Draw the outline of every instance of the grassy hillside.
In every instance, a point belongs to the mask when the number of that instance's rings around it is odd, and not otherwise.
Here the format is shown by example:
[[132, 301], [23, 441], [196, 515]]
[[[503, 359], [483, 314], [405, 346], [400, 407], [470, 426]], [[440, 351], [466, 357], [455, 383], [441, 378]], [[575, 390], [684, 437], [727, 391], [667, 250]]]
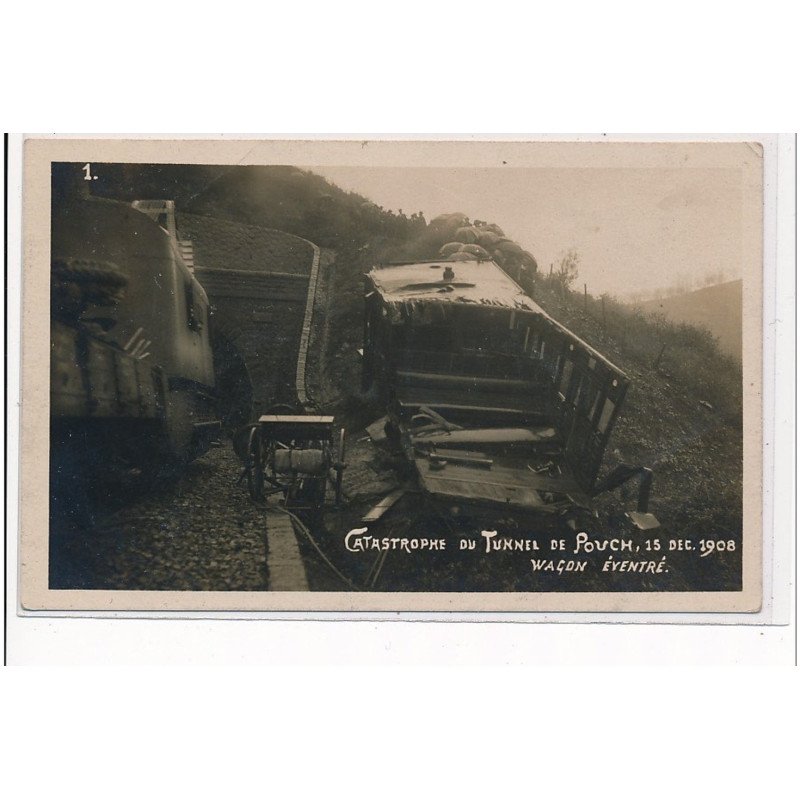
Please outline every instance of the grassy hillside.
[[[426, 221], [420, 212], [409, 215], [387, 211], [359, 194], [344, 191], [320, 176], [293, 166], [212, 166], [161, 164], [104, 164], [96, 170], [97, 178], [90, 187], [93, 195], [127, 201], [138, 199], [174, 199], [179, 213], [209, 216], [244, 224], [282, 230], [313, 241], [322, 247], [349, 248], [371, 245], [397, 248], [420, 237], [426, 229]], [[86, 191], [80, 164], [58, 165], [54, 170], [53, 186], [55, 194]]]
[[736, 280], [640, 304], [641, 310], [645, 313], [659, 313], [670, 321], [705, 328], [717, 339], [721, 350], [741, 362], [742, 342], [742, 280]]
[[563, 292], [545, 277], [537, 280], [534, 289], [537, 300], [554, 316], [612, 360], [630, 376], [631, 386], [606, 456], [607, 468], [621, 460], [652, 467], [656, 473], [652, 508], [669, 529], [689, 535], [730, 535], [741, 531], [742, 474], [742, 382], [741, 365], [722, 351], [709, 332], [625, 306], [609, 298], [585, 300], [579, 293]]

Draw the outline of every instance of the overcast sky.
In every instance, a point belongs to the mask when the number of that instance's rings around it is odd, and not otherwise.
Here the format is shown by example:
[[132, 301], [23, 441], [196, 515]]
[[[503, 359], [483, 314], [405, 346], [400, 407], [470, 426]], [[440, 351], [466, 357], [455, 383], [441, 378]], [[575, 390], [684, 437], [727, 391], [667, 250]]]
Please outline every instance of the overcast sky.
[[407, 214], [422, 210], [428, 220], [441, 213], [461, 211], [470, 217], [497, 223], [511, 237], [533, 253], [543, 271], [568, 248], [576, 248], [581, 258], [579, 283], [587, 283], [590, 292], [621, 295], [667, 287], [691, 276], [721, 270], [731, 279], [741, 277], [741, 173], [738, 169], [704, 168], [641, 169], [615, 168], [548, 169], [492, 168], [481, 169], [328, 167], [309, 167], [346, 190], [358, 192], [387, 209], [402, 210]]

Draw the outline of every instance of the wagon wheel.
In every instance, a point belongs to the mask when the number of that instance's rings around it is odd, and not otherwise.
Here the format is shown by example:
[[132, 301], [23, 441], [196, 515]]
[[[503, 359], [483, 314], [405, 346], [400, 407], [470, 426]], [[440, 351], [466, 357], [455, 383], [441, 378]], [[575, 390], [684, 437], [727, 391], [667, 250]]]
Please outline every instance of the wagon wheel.
[[333, 465], [336, 475], [334, 487], [335, 489], [335, 504], [338, 508], [341, 504], [342, 498], [342, 489], [343, 471], [345, 467], [345, 429], [341, 428], [339, 435], [338, 448], [336, 456], [336, 460]]
[[248, 488], [250, 495], [253, 500], [258, 500], [262, 499], [264, 490], [264, 471], [262, 453], [262, 443], [261, 432], [258, 427], [253, 427], [250, 432], [248, 441], [247, 460], [246, 464]]

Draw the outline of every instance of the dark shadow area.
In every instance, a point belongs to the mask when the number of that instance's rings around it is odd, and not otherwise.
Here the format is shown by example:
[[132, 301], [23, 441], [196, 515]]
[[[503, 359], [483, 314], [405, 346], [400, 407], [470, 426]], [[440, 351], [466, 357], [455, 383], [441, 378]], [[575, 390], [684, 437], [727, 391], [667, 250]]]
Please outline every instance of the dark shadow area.
[[250, 421], [253, 404], [253, 387], [246, 364], [237, 347], [223, 333], [213, 332], [212, 343], [218, 398], [218, 414], [222, 422], [223, 431], [230, 436], [236, 430]]

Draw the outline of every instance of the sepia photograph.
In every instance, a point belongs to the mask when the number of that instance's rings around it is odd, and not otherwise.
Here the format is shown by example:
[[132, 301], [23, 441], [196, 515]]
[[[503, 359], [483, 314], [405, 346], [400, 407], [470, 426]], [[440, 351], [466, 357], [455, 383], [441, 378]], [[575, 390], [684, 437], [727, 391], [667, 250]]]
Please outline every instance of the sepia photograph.
[[23, 371], [29, 423], [23, 431], [23, 490], [32, 488], [23, 511], [23, 607], [36, 609], [535, 610], [677, 610], [758, 611], [761, 606], [761, 332], [762, 150], [754, 143], [262, 142], [231, 158], [230, 143], [150, 142], [140, 147], [97, 141], [27, 142]]

